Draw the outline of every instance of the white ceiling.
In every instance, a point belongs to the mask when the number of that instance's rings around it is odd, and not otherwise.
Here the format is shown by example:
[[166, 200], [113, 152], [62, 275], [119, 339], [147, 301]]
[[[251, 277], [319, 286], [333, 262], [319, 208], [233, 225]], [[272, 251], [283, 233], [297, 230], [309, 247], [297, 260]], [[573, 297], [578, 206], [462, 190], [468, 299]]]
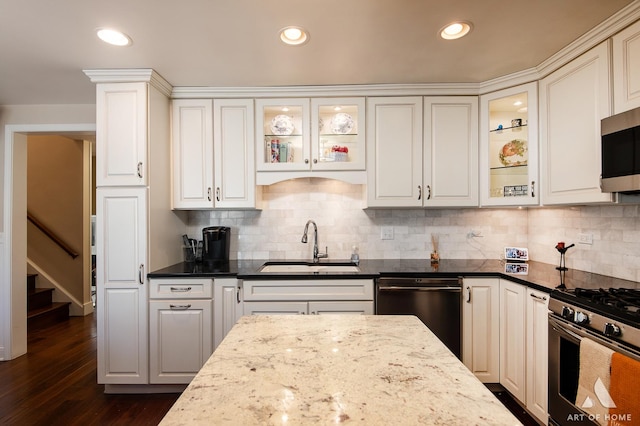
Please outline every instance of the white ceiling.
[[[601, 22], [632, 2], [628, 0], [183, 0], [114, 0], [102, 2], [87, 0], [0, 0], [0, 105], [95, 103], [95, 87], [81, 70], [101, 68], [152, 68], [174, 86], [232, 87], [393, 83], [481, 82], [536, 66]], [[97, 39], [94, 29], [108, 26], [120, 29], [132, 37], [135, 44], [125, 48], [110, 47]], [[468, 37], [454, 41], [442, 41], [436, 34], [444, 25], [455, 20], [470, 20], [475, 27]], [[289, 25], [302, 26], [310, 32], [310, 41], [303, 46], [289, 47], [279, 41], [278, 30]]]

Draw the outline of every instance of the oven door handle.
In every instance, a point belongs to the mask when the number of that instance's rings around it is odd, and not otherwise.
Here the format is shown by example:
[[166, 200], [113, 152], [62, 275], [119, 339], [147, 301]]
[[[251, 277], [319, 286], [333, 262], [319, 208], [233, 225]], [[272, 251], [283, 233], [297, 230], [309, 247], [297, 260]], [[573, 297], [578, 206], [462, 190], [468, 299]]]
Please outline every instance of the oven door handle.
[[379, 286], [379, 291], [416, 291], [423, 292], [438, 291], [461, 292], [461, 287], [415, 287], [393, 286]]
[[551, 317], [549, 317], [548, 321], [551, 326], [553, 326], [554, 330], [559, 333], [564, 334], [570, 336], [579, 341], [583, 338], [589, 336], [585, 333], [576, 332], [568, 328], [570, 325], [562, 323], [559, 321]]

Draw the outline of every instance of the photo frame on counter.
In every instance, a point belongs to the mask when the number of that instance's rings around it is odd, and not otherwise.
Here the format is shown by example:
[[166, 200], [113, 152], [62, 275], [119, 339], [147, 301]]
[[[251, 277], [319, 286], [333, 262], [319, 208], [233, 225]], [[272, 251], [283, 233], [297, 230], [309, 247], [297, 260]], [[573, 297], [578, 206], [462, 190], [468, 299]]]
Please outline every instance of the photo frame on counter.
[[507, 261], [528, 261], [529, 259], [528, 252], [528, 248], [509, 247], [505, 247], [504, 252], [504, 259]]

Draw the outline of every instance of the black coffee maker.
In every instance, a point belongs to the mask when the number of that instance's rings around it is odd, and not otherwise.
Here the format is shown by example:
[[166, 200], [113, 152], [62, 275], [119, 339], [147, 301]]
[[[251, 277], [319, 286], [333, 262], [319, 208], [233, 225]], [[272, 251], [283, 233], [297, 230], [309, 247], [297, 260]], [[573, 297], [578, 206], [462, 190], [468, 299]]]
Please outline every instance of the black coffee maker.
[[203, 242], [202, 261], [205, 262], [214, 263], [229, 262], [230, 232], [230, 227], [212, 226], [214, 227], [209, 227], [203, 228]]

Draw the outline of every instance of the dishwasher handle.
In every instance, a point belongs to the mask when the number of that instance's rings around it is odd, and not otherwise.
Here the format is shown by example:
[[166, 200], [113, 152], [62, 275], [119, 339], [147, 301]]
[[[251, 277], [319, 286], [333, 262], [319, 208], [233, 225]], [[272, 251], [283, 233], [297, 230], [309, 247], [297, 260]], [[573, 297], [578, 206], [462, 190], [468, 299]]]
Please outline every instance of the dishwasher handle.
[[423, 292], [436, 291], [440, 291], [461, 292], [461, 287], [456, 287], [428, 286], [424, 287], [408, 286], [395, 286], [391, 285], [387, 286], [383, 285], [378, 287], [380, 291], [416, 291]]

